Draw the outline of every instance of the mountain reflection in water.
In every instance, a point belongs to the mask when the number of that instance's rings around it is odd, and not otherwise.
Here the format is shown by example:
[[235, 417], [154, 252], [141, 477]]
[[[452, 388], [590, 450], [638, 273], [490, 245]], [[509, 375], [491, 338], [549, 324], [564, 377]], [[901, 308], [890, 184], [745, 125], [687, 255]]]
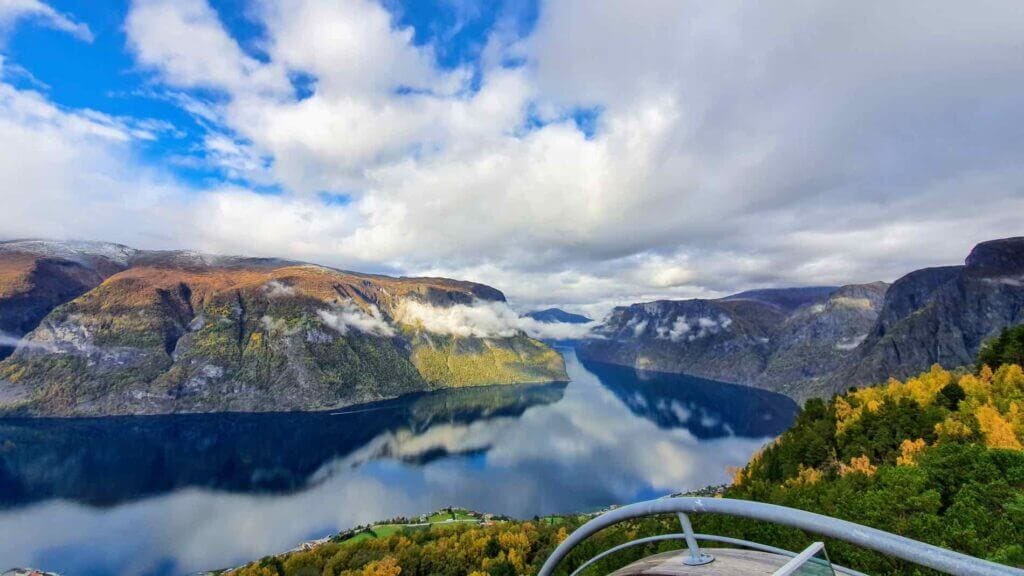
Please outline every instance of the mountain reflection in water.
[[[559, 383], [535, 386], [505, 386], [452, 390], [360, 406], [334, 412], [302, 413], [185, 415], [0, 421], [0, 476], [0, 506], [10, 506], [50, 498], [65, 498], [102, 507], [142, 497], [192, 487], [238, 492], [285, 493], [306, 487], [322, 465], [334, 459], [345, 457], [386, 433], [419, 435], [436, 425], [463, 425], [482, 420], [519, 416], [530, 406], [553, 403], [563, 397], [565, 384]], [[395, 455], [403, 460], [422, 464], [453, 454], [441, 449], [419, 454]]]
[[511, 386], [450, 390], [329, 413], [191, 415], [55, 420], [0, 420], [0, 556], [4, 563], [79, 574], [174, 574], [235, 565], [353, 525], [399, 515], [411, 515], [451, 505], [519, 516], [590, 509], [726, 481], [726, 467], [744, 463], [755, 450], [790, 425], [798, 409], [790, 399], [763, 391], [682, 376], [640, 372], [621, 367], [579, 363], [572, 351], [564, 351], [571, 381], [567, 385]]

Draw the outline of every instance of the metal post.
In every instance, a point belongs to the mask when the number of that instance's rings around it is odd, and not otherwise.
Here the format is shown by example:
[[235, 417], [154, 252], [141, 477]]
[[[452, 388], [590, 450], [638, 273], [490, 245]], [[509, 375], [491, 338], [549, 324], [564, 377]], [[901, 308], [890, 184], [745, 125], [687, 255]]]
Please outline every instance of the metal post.
[[712, 555], [701, 552], [694, 536], [694, 532], [688, 516], [681, 512], [677, 514], [683, 531], [686, 543], [690, 553], [689, 557], [683, 559], [684, 564], [690, 566], [696, 566], [708, 564], [715, 559]]

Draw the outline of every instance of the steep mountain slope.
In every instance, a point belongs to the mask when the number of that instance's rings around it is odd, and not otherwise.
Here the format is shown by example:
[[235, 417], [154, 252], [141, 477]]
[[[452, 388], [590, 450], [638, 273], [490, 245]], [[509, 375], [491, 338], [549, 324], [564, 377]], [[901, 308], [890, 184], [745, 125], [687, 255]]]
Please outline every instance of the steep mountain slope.
[[714, 379], [743, 383], [754, 381], [763, 371], [771, 352], [770, 337], [777, 326], [785, 321], [785, 313], [775, 305], [747, 299], [724, 300], [658, 301], [615, 308], [602, 326], [595, 331], [595, 337], [580, 343], [578, 348], [581, 358], [657, 371], [678, 372]]
[[123, 269], [134, 252], [125, 246], [98, 243], [79, 243], [57, 244], [35, 241], [0, 241], [0, 361], [13, 353], [16, 341], [30, 331], [55, 307], [97, 286], [107, 277]]
[[718, 300], [661, 301], [616, 308], [594, 338], [580, 344], [580, 354], [583, 358], [656, 370], [678, 372], [781, 391], [798, 399], [828, 395], [848, 388], [880, 382], [891, 376], [902, 377], [927, 369], [934, 362], [950, 368], [972, 363], [982, 343], [1005, 327], [1024, 322], [1024, 237], [983, 242], [974, 248], [963, 265], [913, 271], [889, 286], [881, 282], [832, 288], [825, 287], [750, 291]]
[[[85, 281], [60, 293], [66, 297], [22, 339], [16, 351], [0, 364], [0, 401], [8, 412], [59, 415], [93, 415], [216, 411], [275, 411], [325, 409], [444, 387], [564, 380], [562, 357], [548, 347], [521, 334], [503, 338], [459, 337], [432, 334], [401, 319], [403, 307], [409, 301], [440, 308], [478, 301], [504, 301], [502, 293], [485, 285], [435, 278], [395, 278], [354, 273], [281, 260], [222, 257], [183, 252], [132, 252], [119, 264], [121, 268], [93, 288]], [[0, 253], [0, 261], [24, 259], [23, 252]], [[65, 245], [51, 243], [57, 253]]]
[[595, 331], [596, 337], [580, 344], [579, 351], [583, 358], [659, 371], [678, 372], [725, 381], [754, 385], [793, 394], [790, 384], [797, 381], [802, 384], [822, 378], [841, 366], [873, 326], [886, 286], [881, 282], [837, 288], [803, 288], [751, 291], [716, 300], [661, 301], [616, 308], [605, 323]]
[[797, 308], [784, 322], [773, 337], [774, 349], [760, 381], [764, 386], [800, 398], [822, 387], [826, 379], [848, 363], [874, 326], [878, 312], [882, 307], [888, 284], [881, 282], [845, 286], [833, 291], [824, 301]]
[[983, 342], [996, 334], [1003, 328], [1024, 322], [1024, 236], [981, 243], [974, 248], [962, 266], [926, 269], [913, 272], [895, 282], [887, 295], [876, 325], [858, 351], [856, 363], [831, 379], [832, 391], [839, 391], [850, 385], [861, 385], [881, 381], [888, 376], [905, 377], [936, 363], [949, 367], [971, 364]]

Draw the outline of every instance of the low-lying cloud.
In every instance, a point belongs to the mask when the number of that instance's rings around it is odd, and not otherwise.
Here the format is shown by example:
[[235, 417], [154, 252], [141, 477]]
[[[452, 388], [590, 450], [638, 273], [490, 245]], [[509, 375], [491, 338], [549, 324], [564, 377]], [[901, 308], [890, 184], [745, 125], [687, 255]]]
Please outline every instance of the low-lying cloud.
[[55, 348], [47, 343], [30, 340], [0, 330], [0, 347], [22, 348], [26, 349], [43, 350], [50, 352], [55, 351]]
[[502, 338], [524, 333], [534, 338], [558, 340], [577, 339], [588, 336], [597, 323], [593, 322], [585, 324], [553, 323], [545, 323], [529, 317], [521, 316], [504, 302], [491, 302], [477, 301], [469, 305], [462, 304], [446, 307], [438, 307], [411, 300], [407, 300], [401, 304], [396, 315], [396, 321], [419, 327], [428, 332], [464, 337]]
[[733, 321], [722, 313], [718, 318], [702, 317], [692, 319], [684, 315], [677, 317], [671, 326], [660, 326], [656, 328], [657, 337], [677, 342], [685, 340], [691, 341], [721, 332], [728, 329]]
[[364, 310], [350, 300], [337, 305], [330, 310], [318, 310], [318, 315], [324, 324], [341, 334], [346, 335], [351, 329], [363, 333], [377, 336], [390, 337], [395, 335], [395, 329], [383, 317], [378, 308], [373, 305], [369, 305], [368, 310]]
[[295, 294], [295, 288], [277, 280], [272, 280], [264, 285], [263, 288], [267, 296], [271, 298], [290, 296]]

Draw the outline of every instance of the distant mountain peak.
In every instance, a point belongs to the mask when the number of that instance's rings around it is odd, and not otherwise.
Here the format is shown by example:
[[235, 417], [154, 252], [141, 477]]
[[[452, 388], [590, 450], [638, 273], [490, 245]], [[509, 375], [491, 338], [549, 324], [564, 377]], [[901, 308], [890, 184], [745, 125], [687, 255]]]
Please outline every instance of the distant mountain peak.
[[540, 322], [547, 323], [559, 323], [584, 324], [592, 322], [592, 319], [583, 315], [568, 312], [559, 308], [552, 307], [547, 309], [528, 312], [524, 316], [532, 318]]
[[121, 244], [96, 241], [32, 239], [17, 239], [15, 240], [0, 241], [0, 253], [20, 252], [42, 257], [60, 258], [81, 263], [82, 259], [93, 258], [102, 258], [121, 265], [126, 265], [140, 251]]
[[805, 305], [824, 301], [840, 288], [836, 286], [813, 286], [811, 287], [776, 288], [749, 290], [725, 297], [721, 300], [751, 300], [775, 306], [783, 310], [790, 311]]

